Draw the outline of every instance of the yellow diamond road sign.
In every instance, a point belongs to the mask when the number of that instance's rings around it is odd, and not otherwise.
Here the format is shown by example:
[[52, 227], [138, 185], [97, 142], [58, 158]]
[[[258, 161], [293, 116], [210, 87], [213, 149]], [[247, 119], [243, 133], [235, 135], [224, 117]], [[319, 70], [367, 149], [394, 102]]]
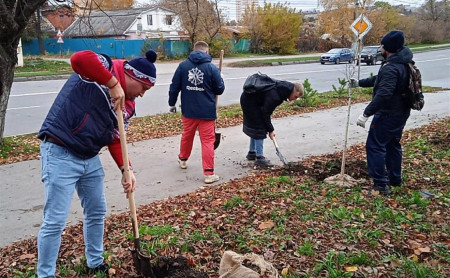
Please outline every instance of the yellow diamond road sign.
[[365, 15], [361, 14], [351, 25], [350, 28], [356, 36], [360, 39], [369, 32], [369, 31], [372, 27], [372, 23], [369, 20]]

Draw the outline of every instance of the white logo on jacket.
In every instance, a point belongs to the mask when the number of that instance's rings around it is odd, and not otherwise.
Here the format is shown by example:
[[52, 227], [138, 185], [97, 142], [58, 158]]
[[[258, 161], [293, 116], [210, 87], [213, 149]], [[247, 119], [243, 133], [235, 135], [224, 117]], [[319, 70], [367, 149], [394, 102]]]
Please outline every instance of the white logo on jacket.
[[204, 73], [196, 67], [190, 70], [189, 69], [188, 76], [188, 81], [195, 85], [196, 86], [203, 83], [203, 79]]

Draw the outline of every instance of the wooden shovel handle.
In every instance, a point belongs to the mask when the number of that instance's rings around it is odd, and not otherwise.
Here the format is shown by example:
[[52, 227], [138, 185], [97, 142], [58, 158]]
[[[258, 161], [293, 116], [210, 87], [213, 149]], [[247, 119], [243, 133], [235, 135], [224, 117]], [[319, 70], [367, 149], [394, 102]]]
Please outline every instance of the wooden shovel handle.
[[223, 59], [224, 54], [224, 50], [222, 49], [220, 52], [219, 67], [219, 71], [223, 70], [222, 69]]
[[274, 144], [276, 148], [279, 148], [277, 141], [276, 140], [274, 135], [272, 139]]
[[[123, 113], [122, 108], [118, 108], [116, 112], [118, 120], [118, 125], [120, 137], [120, 141], [123, 161], [125, 180], [132, 183], [131, 178], [128, 155], [126, 135], [124, 126]], [[128, 197], [130, 210], [130, 214], [132, 219], [133, 231], [134, 238], [137, 239], [139, 238], [139, 230], [137, 220], [136, 209], [134, 197], [134, 192], [127, 192]]]

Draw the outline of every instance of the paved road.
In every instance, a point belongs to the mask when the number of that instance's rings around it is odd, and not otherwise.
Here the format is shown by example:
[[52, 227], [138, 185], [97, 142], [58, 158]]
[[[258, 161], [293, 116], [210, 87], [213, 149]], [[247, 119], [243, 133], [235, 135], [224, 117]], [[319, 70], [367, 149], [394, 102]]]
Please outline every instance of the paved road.
[[[153, 201], [194, 191], [204, 185], [201, 168], [200, 145], [198, 137], [194, 143], [193, 155], [189, 161], [187, 170], [179, 169], [176, 159], [178, 152], [180, 135], [165, 138], [142, 141], [133, 143], [128, 146], [138, 182], [138, 188], [136, 192], [136, 201], [138, 205], [151, 203]], [[5, 246], [16, 240], [30, 237], [37, 234], [41, 222], [43, 201], [43, 185], [40, 180], [40, 161], [36, 160], [0, 166], [0, 174], [2, 182], [0, 198], [0, 246]], [[346, 120], [347, 106], [279, 119], [273, 121], [279, 144], [288, 161], [299, 161], [308, 156], [333, 152], [342, 148]], [[252, 171], [244, 157], [247, 151], [248, 139], [241, 131], [241, 126], [219, 129], [225, 137], [216, 153], [216, 173], [221, 176], [221, 182], [241, 177]], [[427, 124], [432, 120], [450, 116], [450, 91], [426, 95], [426, 107], [420, 112], [414, 110], [407, 124], [407, 129]], [[120, 182], [120, 174], [106, 150], [100, 155], [105, 168], [106, 178], [105, 182], [108, 205], [108, 214], [126, 211], [128, 203], [121, 189]], [[367, 131], [355, 125], [356, 119], [366, 104], [357, 104], [352, 107], [348, 146], [365, 140]], [[75, 194], [68, 222], [70, 224], [82, 219], [82, 211], [78, 199]], [[267, 141], [265, 145], [265, 155], [273, 162], [280, 165], [272, 144]]]
[[[238, 103], [242, 90], [242, 86], [247, 76], [258, 71], [268, 74], [276, 78], [291, 81], [309, 79], [313, 89], [319, 92], [332, 90], [332, 85], [338, 85], [338, 78], [345, 78], [349, 63], [337, 65], [333, 64], [320, 65], [320, 63], [302, 64], [263, 67], [257, 68], [235, 68], [227, 67], [226, 64], [239, 59], [226, 59], [223, 71], [226, 87], [224, 94], [219, 99], [219, 105], [228, 105]], [[4, 136], [8, 136], [31, 133], [38, 131], [53, 101], [65, 80], [48, 80], [45, 81], [14, 82], [7, 110]], [[175, 69], [178, 63], [157, 63], [158, 78], [156, 86], [149, 91], [144, 98], [137, 100], [137, 117], [167, 112], [168, 88]], [[450, 88], [450, 49], [415, 54], [415, 59], [422, 72], [424, 85]], [[380, 65], [372, 66], [361, 65], [361, 77], [366, 77], [377, 73]]]

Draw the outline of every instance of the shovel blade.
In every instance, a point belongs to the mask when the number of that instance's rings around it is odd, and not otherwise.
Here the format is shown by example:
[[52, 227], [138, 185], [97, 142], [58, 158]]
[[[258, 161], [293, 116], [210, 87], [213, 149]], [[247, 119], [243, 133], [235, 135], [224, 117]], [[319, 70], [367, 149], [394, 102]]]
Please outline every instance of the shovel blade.
[[221, 137], [221, 133], [215, 133], [214, 149], [214, 150], [218, 148], [217, 147], [220, 145]]
[[139, 251], [135, 249], [131, 250], [134, 266], [136, 270], [137, 274], [141, 275], [145, 277], [150, 277], [155, 278], [155, 277], [150, 259], [144, 255]]
[[278, 149], [280, 148], [276, 148], [276, 153], [280, 160], [284, 165], [287, 165], [288, 163], [284, 156], [282, 154], [280, 150]]
[[135, 237], [134, 241], [134, 245], [135, 249], [131, 249], [132, 256], [135, 269], [138, 274], [143, 276], [146, 277], [157, 278], [154, 274], [152, 264], [150, 258], [151, 257], [146, 256], [140, 252], [140, 239]]

